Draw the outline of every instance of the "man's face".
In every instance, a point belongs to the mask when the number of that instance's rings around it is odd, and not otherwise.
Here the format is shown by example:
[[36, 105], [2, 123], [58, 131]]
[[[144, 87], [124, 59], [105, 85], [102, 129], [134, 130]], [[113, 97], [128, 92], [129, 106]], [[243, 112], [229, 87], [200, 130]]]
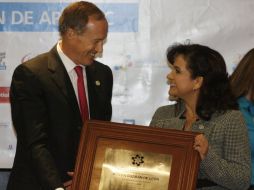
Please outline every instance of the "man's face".
[[107, 36], [108, 29], [108, 25], [107, 21], [103, 19], [101, 20], [97, 20], [91, 17], [90, 17], [86, 27], [83, 33], [81, 34], [78, 33], [74, 30], [70, 29], [67, 33], [67, 39], [67, 43], [64, 39], [63, 42], [63, 50], [66, 55], [76, 64], [86, 65], [90, 65], [93, 61], [95, 57], [97, 54], [101, 54], [103, 51], [103, 45]]

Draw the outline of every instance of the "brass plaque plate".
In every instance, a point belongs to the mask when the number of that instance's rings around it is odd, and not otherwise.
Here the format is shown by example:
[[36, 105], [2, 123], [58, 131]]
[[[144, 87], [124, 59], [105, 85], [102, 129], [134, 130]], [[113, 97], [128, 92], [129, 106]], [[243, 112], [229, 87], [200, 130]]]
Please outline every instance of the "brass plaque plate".
[[163, 190], [168, 190], [169, 180], [171, 168], [172, 160], [172, 156], [167, 154], [162, 154], [147, 152], [133, 151], [122, 149], [118, 149], [106, 148], [104, 160], [102, 167], [101, 180], [100, 178], [99, 190], [152, 190], [156, 189]]

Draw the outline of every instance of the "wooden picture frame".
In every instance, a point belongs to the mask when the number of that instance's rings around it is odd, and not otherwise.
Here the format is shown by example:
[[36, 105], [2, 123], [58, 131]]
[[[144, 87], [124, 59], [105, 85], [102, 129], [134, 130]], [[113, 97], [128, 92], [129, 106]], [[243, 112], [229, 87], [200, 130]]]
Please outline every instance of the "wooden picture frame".
[[[166, 129], [136, 125], [98, 121], [87, 121], [84, 126], [81, 133], [79, 147], [72, 186], [72, 190], [103, 190], [105, 189], [109, 190], [120, 189], [116, 187], [114, 187], [127, 180], [128, 186], [130, 182], [135, 186], [133, 189], [140, 189], [147, 184], [157, 186], [157, 189], [180, 190], [192, 190], [196, 189], [196, 183], [199, 166], [200, 158], [197, 152], [193, 149], [194, 139], [197, 133], [170, 129]], [[117, 153], [121, 159], [125, 159], [125, 154], [134, 153], [136, 156], [136, 152], [141, 152], [145, 158], [152, 158], [152, 161], [156, 164], [161, 157], [166, 158], [167, 161], [162, 161], [162, 165], [170, 168], [169, 175], [166, 179], [167, 184], [167, 188], [158, 181], [166, 178], [157, 178], [157, 173], [152, 174], [152, 177], [146, 173], [139, 172], [126, 175], [122, 173], [113, 180], [112, 177], [115, 173], [110, 176], [102, 174], [105, 171], [106, 155], [114, 156]], [[110, 180], [110, 187], [104, 188], [102, 184], [107, 182]], [[144, 161], [142, 157], [137, 164], [147, 163], [151, 161]], [[122, 190], [128, 190], [133, 188], [124, 187], [126, 188], [121, 187]], [[114, 162], [113, 167], [118, 164], [114, 157]], [[136, 159], [135, 155], [132, 159]], [[130, 168], [132, 167], [130, 163]]]

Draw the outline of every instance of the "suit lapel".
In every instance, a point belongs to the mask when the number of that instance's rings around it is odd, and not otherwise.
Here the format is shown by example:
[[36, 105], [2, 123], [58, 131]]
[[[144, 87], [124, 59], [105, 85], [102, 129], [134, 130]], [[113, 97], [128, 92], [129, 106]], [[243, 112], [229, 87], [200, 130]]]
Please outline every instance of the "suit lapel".
[[101, 81], [99, 79], [98, 73], [96, 69], [96, 62], [95, 62], [89, 66], [86, 67], [86, 71], [87, 83], [89, 100], [90, 116], [92, 118], [96, 118], [96, 113], [98, 113], [99, 112], [95, 110], [100, 108], [97, 106], [98, 98], [101, 94], [100, 89], [100, 84], [99, 84]]
[[76, 97], [71, 81], [67, 72], [58, 54], [55, 46], [50, 52], [49, 55], [48, 68], [51, 73], [51, 77], [53, 81], [61, 92], [65, 97], [73, 111], [80, 116], [80, 120], [81, 118], [78, 105], [78, 103]]
[[93, 118], [94, 117], [95, 109], [94, 111], [95, 105], [95, 97], [94, 95], [95, 93], [93, 85], [93, 80], [92, 76], [93, 78], [93, 73], [97, 73], [95, 72], [95, 68], [92, 67], [92, 64], [91, 66], [87, 66], [86, 69], [87, 86], [88, 90], [88, 96], [89, 104], [90, 118]]

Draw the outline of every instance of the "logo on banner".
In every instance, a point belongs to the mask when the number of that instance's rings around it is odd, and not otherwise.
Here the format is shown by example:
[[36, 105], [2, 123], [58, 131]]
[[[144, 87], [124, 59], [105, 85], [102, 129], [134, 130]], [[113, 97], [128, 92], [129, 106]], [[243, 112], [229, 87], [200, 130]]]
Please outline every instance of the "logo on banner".
[[5, 52], [0, 52], [0, 70], [6, 70], [6, 66], [5, 62], [6, 54]]
[[9, 92], [10, 88], [8, 87], [0, 87], [0, 103], [9, 103], [10, 102], [9, 99]]
[[[10, 31], [23, 32], [51, 32], [58, 31], [58, 21], [62, 11], [69, 3], [38, 3], [18, 2], [16, 3], [0, 2], [0, 32]], [[138, 32], [139, 4], [137, 3], [98, 3], [97, 5], [101, 8], [108, 20], [109, 24], [109, 32]]]

